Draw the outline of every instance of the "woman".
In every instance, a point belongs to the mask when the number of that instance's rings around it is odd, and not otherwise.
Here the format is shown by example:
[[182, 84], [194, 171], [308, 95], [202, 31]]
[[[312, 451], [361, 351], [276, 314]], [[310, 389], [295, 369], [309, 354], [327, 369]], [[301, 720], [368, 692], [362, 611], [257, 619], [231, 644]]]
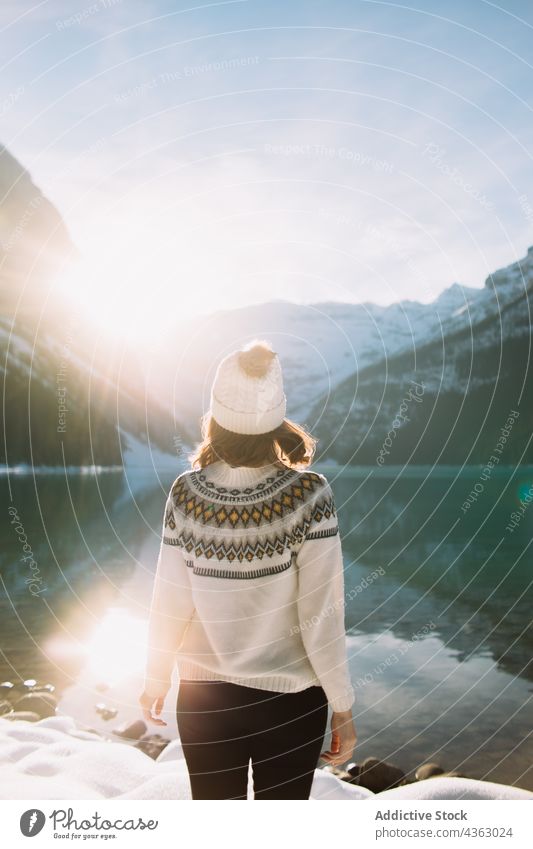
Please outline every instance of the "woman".
[[[177, 723], [194, 799], [246, 799], [249, 765], [251, 758], [255, 799], [308, 799], [319, 756], [330, 764], [344, 764], [352, 755], [356, 739], [351, 709], [355, 699], [347, 664], [345, 641], [343, 559], [333, 492], [324, 476], [308, 469], [317, 443], [303, 428], [285, 418], [286, 404], [279, 358], [266, 341], [256, 340], [242, 350], [232, 352], [219, 363], [211, 391], [211, 408], [202, 421], [203, 441], [191, 458], [191, 469], [178, 475], [167, 498], [149, 622], [149, 646], [144, 689], [140, 701], [146, 721], [165, 726], [160, 716], [176, 659], [179, 675]], [[330, 749], [321, 753], [329, 706], [332, 711]]]

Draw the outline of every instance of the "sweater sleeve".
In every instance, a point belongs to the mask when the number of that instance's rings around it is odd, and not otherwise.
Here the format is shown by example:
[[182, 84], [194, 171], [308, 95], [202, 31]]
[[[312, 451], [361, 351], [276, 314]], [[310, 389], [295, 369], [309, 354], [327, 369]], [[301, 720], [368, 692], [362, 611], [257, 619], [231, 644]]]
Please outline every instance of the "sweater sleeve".
[[161, 541], [152, 594], [148, 628], [148, 646], [144, 688], [147, 693], [155, 698], [164, 697], [170, 688], [175, 656], [195, 609], [188, 569], [181, 549], [178, 545], [178, 533], [171, 495], [168, 496], [165, 508]]
[[344, 592], [344, 571], [340, 535], [333, 493], [327, 480], [322, 475], [323, 483], [319, 496], [315, 501], [308, 529], [296, 556], [298, 575], [298, 594], [297, 598], [301, 637], [310, 662], [324, 690], [333, 711], [347, 711], [356, 702], [347, 662], [344, 614], [345, 607]]

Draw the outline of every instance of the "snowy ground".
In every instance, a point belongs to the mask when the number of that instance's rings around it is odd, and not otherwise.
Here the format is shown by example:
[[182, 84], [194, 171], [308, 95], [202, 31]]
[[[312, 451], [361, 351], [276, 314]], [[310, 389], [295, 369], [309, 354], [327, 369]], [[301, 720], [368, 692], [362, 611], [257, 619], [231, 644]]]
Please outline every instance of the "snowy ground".
[[[86, 731], [69, 716], [55, 716], [33, 723], [0, 718], [0, 799], [97, 799], [106, 798], [156, 800], [191, 799], [187, 770], [179, 739], [174, 739], [160, 755], [156, 761], [126, 742], [111, 742], [92, 732]], [[386, 799], [508, 799], [533, 800], [532, 792], [495, 783], [469, 779], [437, 777], [377, 794], [342, 781], [323, 770], [316, 769], [310, 799], [323, 800], [362, 800], [379, 797]], [[251, 799], [251, 783], [249, 779], [248, 795]]]

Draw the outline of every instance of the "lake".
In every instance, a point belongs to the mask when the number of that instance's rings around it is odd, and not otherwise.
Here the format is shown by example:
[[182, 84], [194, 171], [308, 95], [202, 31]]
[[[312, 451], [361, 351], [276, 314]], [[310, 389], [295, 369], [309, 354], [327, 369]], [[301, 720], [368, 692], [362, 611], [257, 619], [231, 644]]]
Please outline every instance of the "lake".
[[[356, 699], [354, 715], [359, 740], [353, 758], [359, 762], [370, 755], [391, 761], [409, 772], [423, 762], [437, 761], [447, 770], [456, 769], [469, 777], [512, 784], [533, 790], [533, 686], [532, 571], [533, 509], [526, 496], [533, 483], [532, 467], [495, 469], [483, 479], [481, 468], [354, 468], [341, 471], [316, 465], [332, 483], [339, 515], [345, 562], [347, 644]], [[142, 681], [147, 619], [165, 498], [177, 471], [159, 479], [154, 474], [127, 473], [14, 475], [2, 478], [3, 543], [1, 557], [4, 590], [0, 623], [3, 650], [1, 680], [33, 678], [56, 685], [60, 710], [104, 732], [141, 715], [136, 703]], [[169, 735], [175, 733], [175, 685], [166, 702]], [[115, 720], [105, 722], [94, 710], [100, 701], [119, 710]], [[23, 531], [27, 546], [24, 552], [19, 536]]]

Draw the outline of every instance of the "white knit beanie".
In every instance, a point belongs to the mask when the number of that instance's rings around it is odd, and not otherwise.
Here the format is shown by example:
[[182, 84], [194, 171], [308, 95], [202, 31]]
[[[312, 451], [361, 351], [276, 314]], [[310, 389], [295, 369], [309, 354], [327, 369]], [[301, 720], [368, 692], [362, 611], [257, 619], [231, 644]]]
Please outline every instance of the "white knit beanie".
[[272, 431], [284, 421], [286, 410], [286, 398], [284, 393], [281, 367], [277, 353], [273, 351], [268, 342], [256, 339], [240, 350], [235, 351], [225, 357], [218, 365], [211, 390], [211, 402], [210, 413], [217, 423], [227, 430], [241, 434], [260, 434]]

